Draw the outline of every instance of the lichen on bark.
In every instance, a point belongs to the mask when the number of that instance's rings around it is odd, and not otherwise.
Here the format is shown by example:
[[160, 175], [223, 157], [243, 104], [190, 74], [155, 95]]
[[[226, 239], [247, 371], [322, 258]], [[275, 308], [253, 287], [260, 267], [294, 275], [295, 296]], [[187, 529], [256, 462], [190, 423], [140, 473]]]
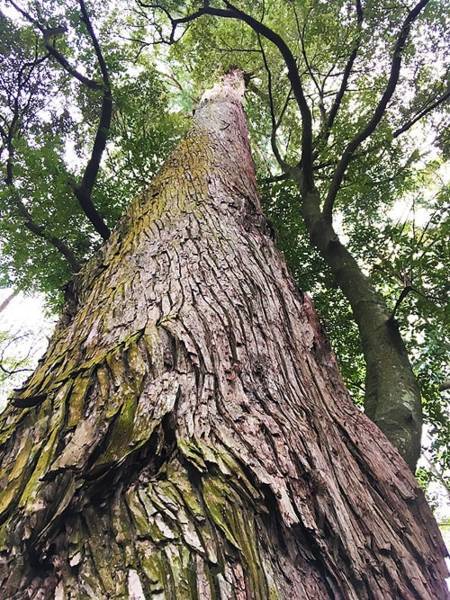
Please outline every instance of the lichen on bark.
[[313, 598], [445, 598], [443, 544], [432, 514], [406, 465], [378, 428], [354, 407], [343, 385], [309, 298], [298, 291], [271, 239], [259, 202], [242, 104], [243, 84], [239, 71], [228, 74], [198, 105], [191, 131], [146, 191], [132, 205], [107, 243], [74, 283], [70, 301], [41, 364], [1, 417], [0, 584], [5, 598], [202, 598]]

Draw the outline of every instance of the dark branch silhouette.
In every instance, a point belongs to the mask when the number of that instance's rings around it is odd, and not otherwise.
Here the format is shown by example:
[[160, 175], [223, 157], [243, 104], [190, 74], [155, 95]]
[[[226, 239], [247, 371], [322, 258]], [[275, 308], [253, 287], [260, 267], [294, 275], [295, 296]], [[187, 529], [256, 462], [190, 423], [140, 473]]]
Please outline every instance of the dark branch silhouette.
[[327, 221], [331, 221], [334, 203], [348, 166], [352, 159], [355, 150], [374, 132], [385, 113], [387, 106], [395, 91], [399, 78], [403, 51], [406, 45], [410, 30], [413, 23], [430, 0], [421, 0], [408, 14], [402, 26], [394, 48], [389, 78], [386, 87], [372, 116], [367, 123], [348, 144], [345, 149], [337, 166], [324, 203], [323, 210], [323, 215]]
[[74, 191], [82, 208], [97, 231], [106, 240], [110, 235], [110, 231], [102, 217], [95, 207], [92, 198], [92, 193], [100, 167], [102, 156], [106, 146], [107, 139], [109, 134], [112, 116], [112, 99], [111, 86], [107, 67], [85, 5], [84, 0], [79, 0], [82, 16], [93, 45], [101, 73], [103, 85], [103, 94], [101, 110], [101, 114], [95, 138], [91, 156], [86, 167], [80, 184], [74, 187]]
[[58, 28], [58, 30], [45, 28], [39, 21], [33, 18], [31, 14], [22, 8], [13, 0], [7, 0], [15, 9], [18, 12], [30, 23], [34, 25], [41, 33], [44, 39], [44, 46], [52, 57], [72, 76], [91, 90], [98, 91], [102, 89], [102, 85], [95, 81], [85, 76], [74, 67], [70, 63], [61, 52], [58, 51], [55, 46], [55, 36], [57, 32], [58, 36], [66, 31], [64, 27]]
[[421, 110], [413, 117], [407, 121], [400, 127], [396, 129], [393, 133], [394, 139], [411, 128], [415, 124], [434, 109], [443, 104], [450, 99], [450, 87], [448, 87], [446, 91], [433, 101]]
[[281, 155], [277, 142], [277, 132], [287, 106], [290, 94], [290, 93], [278, 120], [276, 116], [273, 95], [272, 75], [260, 36], [258, 34], [258, 42], [263, 60], [263, 61], [267, 75], [268, 83], [268, 95], [272, 126], [271, 137], [271, 144], [274, 155], [282, 168], [287, 171], [289, 166]]
[[67, 73], [91, 90], [103, 92], [101, 111], [92, 151], [80, 183], [72, 185], [74, 193], [83, 211], [95, 229], [104, 240], [108, 239], [110, 231], [103, 217], [97, 209], [92, 199], [92, 194], [98, 175], [101, 161], [110, 130], [112, 115], [112, 97], [111, 86], [107, 67], [97, 38], [90, 19], [84, 0], [79, 0], [80, 11], [94, 50], [102, 78], [102, 83], [83, 76], [55, 47], [56, 37], [66, 31], [64, 26], [50, 29], [46, 27], [36, 19], [27, 11], [22, 8], [13, 0], [7, 0], [29, 23], [34, 25], [42, 34], [45, 47], [49, 53]]

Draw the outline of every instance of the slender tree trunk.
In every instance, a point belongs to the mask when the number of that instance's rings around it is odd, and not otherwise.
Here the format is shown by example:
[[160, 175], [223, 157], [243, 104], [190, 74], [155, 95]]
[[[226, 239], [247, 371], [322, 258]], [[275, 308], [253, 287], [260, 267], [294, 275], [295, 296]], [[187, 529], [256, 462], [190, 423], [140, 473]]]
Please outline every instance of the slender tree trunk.
[[131, 208], [100, 253], [77, 277], [72, 297], [41, 365], [4, 413], [0, 429], [2, 445], [1, 552], [0, 584], [4, 598], [257, 599], [327, 599], [446, 598], [443, 542], [430, 511], [407, 466], [379, 429], [354, 407], [344, 387], [310, 301], [297, 290], [270, 238], [260, 209], [241, 101], [244, 85], [239, 72], [232, 72], [200, 101], [192, 129], [146, 192]]
[[320, 201], [316, 193], [304, 194], [302, 205], [304, 217], [312, 242], [320, 252], [336, 279], [337, 283], [350, 304], [359, 330], [366, 366], [365, 412], [380, 428], [397, 449], [414, 472], [420, 455], [422, 422], [421, 392], [411, 366], [406, 349], [395, 320], [391, 318], [385, 302], [372, 286], [369, 278], [364, 275], [355, 259], [339, 239], [331, 224], [324, 218], [320, 210]]
[[0, 305], [0, 313], [4, 311], [8, 306], [13, 299], [18, 295], [19, 291], [19, 290], [14, 289], [3, 301]]

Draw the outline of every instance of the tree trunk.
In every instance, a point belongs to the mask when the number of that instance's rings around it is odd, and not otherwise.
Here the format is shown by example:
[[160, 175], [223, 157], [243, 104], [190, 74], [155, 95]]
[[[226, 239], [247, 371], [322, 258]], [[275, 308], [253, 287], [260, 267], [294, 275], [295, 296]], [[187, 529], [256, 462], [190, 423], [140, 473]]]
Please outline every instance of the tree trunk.
[[232, 72], [202, 99], [191, 130], [144, 195], [134, 203], [98, 256], [77, 277], [70, 301], [40, 366], [2, 416], [1, 569], [2, 598], [257, 599], [364, 598], [446, 599], [444, 547], [435, 521], [407, 466], [378, 428], [355, 408], [345, 390], [310, 301], [297, 290], [270, 236], [260, 209], [241, 101], [244, 85], [239, 72]]
[[0, 313], [4, 311], [8, 306], [13, 299], [18, 295], [19, 291], [19, 290], [14, 289], [0, 304]]
[[316, 193], [304, 194], [302, 205], [305, 221], [312, 242], [320, 252], [336, 279], [338, 285], [349, 302], [358, 327], [366, 366], [365, 412], [379, 427], [397, 449], [414, 472], [420, 455], [422, 423], [421, 393], [410, 363], [406, 349], [395, 320], [391, 318], [385, 302], [372, 286], [370, 281], [361, 270], [355, 259], [339, 239], [331, 224], [325, 219], [320, 210], [320, 199]]

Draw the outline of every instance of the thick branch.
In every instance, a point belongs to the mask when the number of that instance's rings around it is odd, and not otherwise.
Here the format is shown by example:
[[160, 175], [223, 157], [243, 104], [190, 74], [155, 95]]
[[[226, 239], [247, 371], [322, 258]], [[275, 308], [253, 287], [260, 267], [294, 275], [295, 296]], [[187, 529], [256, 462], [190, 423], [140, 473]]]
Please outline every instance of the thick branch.
[[[302, 197], [302, 212], [311, 241], [325, 260], [341, 290], [349, 302], [359, 330], [362, 348], [366, 364], [365, 413], [378, 425], [397, 448], [414, 471], [420, 451], [421, 413], [421, 396], [405, 347], [398, 328], [390, 318], [390, 312], [384, 300], [373, 287], [370, 280], [362, 271], [354, 257], [340, 241], [331, 223], [325, 219], [320, 209], [320, 199], [317, 193]], [[292, 174], [300, 184], [297, 172]]]
[[389, 78], [384, 92], [372, 116], [368, 122], [352, 140], [348, 143], [338, 164], [326, 198], [324, 203], [323, 212], [325, 218], [331, 222], [334, 203], [335, 199], [340, 187], [346, 171], [355, 151], [361, 144], [365, 140], [374, 132], [382, 118], [389, 102], [395, 91], [398, 81], [400, 72], [402, 55], [412, 25], [422, 10], [430, 0], [421, 0], [408, 14], [402, 26], [394, 48]]
[[110, 231], [102, 217], [95, 207], [92, 198], [92, 191], [94, 187], [100, 167], [101, 160], [109, 133], [112, 116], [112, 98], [110, 81], [106, 64], [97, 38], [95, 33], [83, 0], [79, 0], [82, 16], [92, 42], [102, 76], [103, 100], [102, 98], [101, 114], [94, 142], [92, 153], [80, 184], [74, 187], [75, 194], [84, 212], [94, 226], [97, 232], [106, 240], [110, 235]]
[[271, 136], [271, 142], [272, 150], [278, 163], [284, 170], [288, 170], [289, 167], [281, 155], [277, 142], [277, 129], [282, 118], [282, 114], [279, 121], [277, 121], [273, 97], [272, 74], [270, 69], [261, 39], [258, 33], [258, 41], [268, 79], [268, 93], [272, 127]]
[[69, 63], [69, 61], [57, 50], [53, 44], [46, 42], [45, 46], [51, 56], [73, 77], [88, 88], [94, 91], [98, 91], [102, 89], [102, 85], [95, 81], [85, 76]]
[[[102, 83], [87, 78], [74, 68], [60, 52], [54, 47], [54, 31], [46, 28], [28, 12], [23, 9], [13, 0], [7, 1], [29, 22], [35, 26], [42, 34], [44, 38], [44, 44], [51, 56], [72, 76], [90, 89], [96, 91], [102, 90], [103, 94], [100, 118], [91, 155], [85, 170], [80, 184], [72, 186], [75, 195], [82, 209], [86, 216], [103, 239], [108, 239], [110, 231], [102, 216], [95, 206], [92, 200], [92, 192], [99, 172], [101, 160], [109, 133], [112, 116], [112, 100], [111, 87], [107, 67], [97, 38], [94, 31], [84, 0], [79, 0], [80, 10], [94, 49], [102, 77]], [[65, 30], [63, 28], [58, 28], [58, 33]]]

